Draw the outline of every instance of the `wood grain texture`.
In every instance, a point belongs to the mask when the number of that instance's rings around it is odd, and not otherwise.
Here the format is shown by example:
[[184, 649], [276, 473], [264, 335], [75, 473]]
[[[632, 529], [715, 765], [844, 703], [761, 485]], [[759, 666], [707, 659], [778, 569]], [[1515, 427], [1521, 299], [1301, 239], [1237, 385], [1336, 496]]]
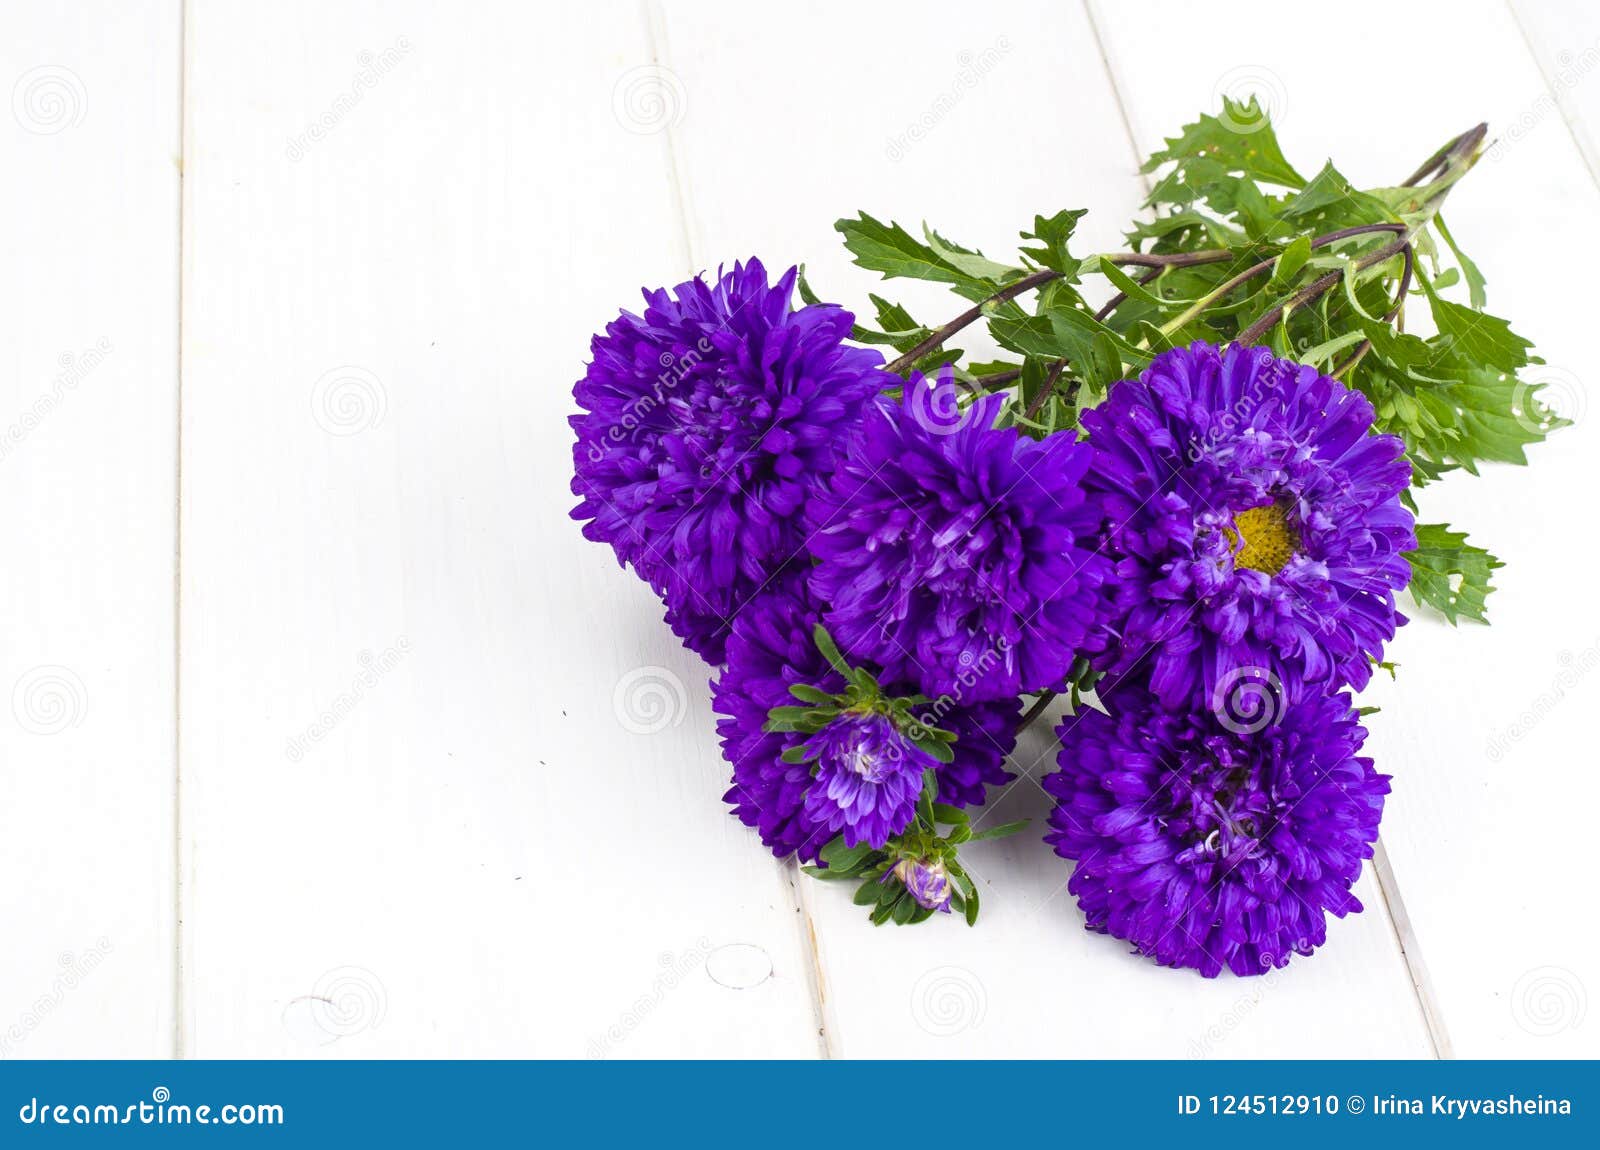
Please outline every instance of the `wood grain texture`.
[[8, 540], [0, 593], [0, 914], [7, 926], [0, 956], [0, 1057], [163, 1057], [173, 1050], [174, 599], [179, 171], [180, 12], [176, 2], [106, 3], [9, 6], [0, 40], [0, 286], [0, 518]]
[[807, 1055], [818, 1049], [805, 934], [787, 875], [726, 818], [704, 667], [674, 642], [647, 591], [570, 522], [570, 391], [595, 331], [650, 278], [677, 279], [687, 268], [664, 135], [655, 131], [647, 25], [632, 4], [568, 10], [513, 5], [208, 4], [191, 11], [184, 446], [184, 712], [187, 1053], [199, 1056]]
[[[1577, 278], [1600, 254], [1592, 226], [1600, 200], [1559, 113], [1545, 109], [1551, 95], [1506, 6], [1478, 0], [1467, 4], [1348, 4], [1339, 19], [1298, 37], [1329, 62], [1370, 57], [1372, 27], [1397, 43], [1424, 45], [1442, 65], [1415, 84], [1327, 84], [1281, 47], [1294, 39], [1295, 14], [1265, 3], [1229, 5], [1227, 42], [1208, 52], [1149, 31], [1181, 20], [1181, 4], [1097, 5], [1137, 137], [1146, 148], [1222, 90], [1257, 91], [1274, 111], [1285, 153], [1305, 171], [1331, 156], [1358, 186], [1396, 182], [1443, 140], [1483, 119], [1498, 143], [1450, 197], [1445, 214], [1453, 233], [1488, 276], [1490, 310], [1511, 318], [1549, 362], [1527, 374], [1550, 384], [1553, 400], [1579, 422], [1531, 452], [1532, 468], [1489, 465], [1478, 479], [1459, 473], [1422, 494], [1423, 520], [1449, 522], [1508, 560], [1489, 605], [1493, 625], [1452, 628], [1418, 611], [1390, 649], [1400, 680], [1376, 682], [1364, 701], [1384, 708], [1370, 720], [1369, 751], [1395, 780], [1381, 832], [1415, 937], [1409, 948], [1438, 1006], [1443, 1050], [1461, 1057], [1564, 1057], [1597, 1053], [1595, 1027], [1583, 1025], [1587, 999], [1600, 985], [1600, 927], [1573, 900], [1588, 865], [1588, 824], [1600, 794], [1590, 723], [1600, 697], [1600, 609], [1590, 584], [1600, 553], [1593, 531], [1574, 529], [1600, 476], [1596, 422], [1588, 406], [1588, 299]], [[1426, 309], [1413, 300], [1407, 325], [1430, 331]]]
[[[668, 63], [683, 82], [689, 109], [681, 127], [696, 256], [706, 266], [761, 251], [773, 262], [802, 261], [820, 293], [863, 308], [869, 289], [906, 302], [922, 322], [939, 323], [958, 310], [954, 297], [924, 285], [882, 281], [852, 266], [830, 223], [859, 209], [912, 226], [927, 218], [956, 241], [1004, 256], [1036, 213], [1090, 207], [1077, 250], [1121, 250], [1120, 234], [1142, 199], [1136, 162], [1092, 28], [1081, 7], [983, 9], [947, 4], [875, 7], [856, 16], [854, 46], [804, 14], [770, 12], [758, 28], [732, 19], [722, 6], [668, 7]], [[834, 1054], [866, 1057], [1060, 1057], [1429, 1056], [1429, 1039], [1381, 897], [1369, 876], [1358, 891], [1369, 912], [1332, 926], [1332, 943], [1315, 960], [1252, 982], [1159, 970], [1113, 939], [1088, 934], [1065, 884], [1070, 870], [1032, 833], [971, 849], [970, 864], [983, 883], [984, 916], [976, 929], [941, 920], [913, 930], [874, 929], [843, 888], [815, 884], [807, 894], [818, 924]], [[1019, 780], [993, 805], [989, 820], [1031, 817], [1039, 828], [1049, 803], [1036, 782], [1054, 766], [1053, 745], [1041, 723], [1012, 758]], [[788, 90], [766, 83], [767, 62], [778, 55], [829, 62], [828, 81]], [[880, 45], [892, 42], [911, 68], [884, 67]], [[759, 113], [722, 93], [760, 90]], [[755, 117], [780, 129], [755, 130]]]

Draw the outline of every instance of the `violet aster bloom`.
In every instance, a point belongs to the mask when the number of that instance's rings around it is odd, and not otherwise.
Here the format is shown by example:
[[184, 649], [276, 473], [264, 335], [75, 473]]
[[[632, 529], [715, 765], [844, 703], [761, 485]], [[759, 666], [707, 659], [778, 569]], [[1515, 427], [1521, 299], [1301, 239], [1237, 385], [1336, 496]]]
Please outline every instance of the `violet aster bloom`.
[[948, 872], [942, 860], [934, 860], [902, 858], [880, 879], [880, 883], [898, 879], [918, 904], [927, 909], [947, 913], [951, 911], [951, 886]]
[[1015, 696], [1000, 700], [949, 707], [941, 700], [918, 711], [917, 717], [924, 725], [945, 729], [957, 736], [953, 762], [939, 765], [940, 802], [959, 807], [978, 806], [985, 802], [987, 787], [1007, 782], [1014, 777], [1005, 768], [1005, 761], [1016, 746], [1016, 727], [1022, 712], [1021, 702]]
[[713, 663], [721, 661], [730, 620], [747, 599], [802, 550], [801, 516], [807, 485], [830, 473], [840, 432], [857, 418], [866, 400], [894, 379], [881, 371], [880, 353], [844, 344], [853, 316], [834, 305], [789, 306], [796, 273], [792, 268], [770, 287], [761, 262], [753, 259], [708, 284], [696, 278], [669, 291], [646, 291], [643, 316], [624, 312], [591, 341], [592, 361], [573, 393], [584, 413], [569, 419], [577, 434], [572, 491], [583, 500], [572, 513], [589, 539], [611, 544], [620, 563], [631, 566], [664, 598], [668, 621], [687, 645]]
[[[713, 703], [725, 757], [732, 767], [732, 785], [724, 797], [742, 823], [757, 829], [762, 841], [779, 858], [798, 852], [803, 861], [816, 861], [819, 850], [838, 832], [829, 830], [827, 818], [809, 814], [806, 801], [818, 763], [784, 763], [783, 752], [809, 739], [803, 733], [766, 731], [765, 726], [771, 708], [796, 703], [787, 688], [802, 683], [836, 694], [845, 684], [816, 648], [811, 634], [820, 614], [801, 573], [789, 572], [781, 576], [739, 613], [727, 646], [727, 665], [713, 685]], [[1015, 744], [1016, 700], [1000, 703], [950, 708], [930, 708], [918, 718], [957, 734], [953, 762], [937, 765], [941, 801], [960, 807], [983, 802], [985, 786], [1010, 779], [1002, 763]], [[892, 695], [915, 693], [890, 689]]]
[[1103, 404], [1082, 416], [1095, 459], [1084, 483], [1102, 496], [1108, 519], [1105, 546], [1117, 563], [1111, 627], [1117, 639], [1103, 664], [1115, 679], [1149, 657], [1149, 683], [1165, 702], [1176, 707], [1200, 690], [1208, 700], [1238, 674], [1259, 674], [1279, 680], [1289, 700], [1297, 700], [1309, 683], [1324, 691], [1363, 686], [1403, 617], [1395, 609], [1395, 595], [1410, 579], [1404, 553], [1416, 546], [1412, 518], [1399, 499], [1411, 476], [1399, 438], [1372, 433], [1373, 408], [1364, 396], [1308, 367], [1258, 349], [1198, 344], [1159, 355], [1138, 380], [1116, 383]]
[[911, 742], [886, 715], [874, 713], [858, 714], [843, 713], [810, 738], [809, 744], [816, 752], [816, 775], [807, 791], [805, 809], [809, 818], [835, 833], [843, 832], [846, 847], [865, 843], [878, 850], [912, 821], [926, 771], [938, 767], [937, 760]]
[[1140, 684], [1111, 693], [1106, 700], [1115, 718], [1089, 709], [1061, 726], [1060, 771], [1045, 777], [1044, 788], [1057, 799], [1047, 838], [1060, 856], [1077, 861], [1067, 888], [1077, 897], [1090, 929], [1123, 938], [1162, 965], [1192, 967], [1213, 978], [1224, 966], [1241, 976], [1286, 965], [1292, 953], [1307, 954], [1326, 939], [1326, 914], [1343, 915], [1363, 909], [1351, 890], [1372, 850], [1389, 784], [1358, 751], [1366, 735], [1346, 695], [1312, 695], [1243, 724], [1203, 709], [1167, 709]]
[[829, 607], [824, 620], [846, 654], [881, 665], [888, 678], [920, 683], [924, 693], [965, 702], [1002, 699], [1061, 686], [1077, 654], [1099, 637], [1097, 606], [1111, 564], [1090, 549], [1102, 515], [1080, 487], [1090, 453], [1069, 434], [1038, 441], [993, 426], [1004, 404], [1002, 396], [988, 396], [957, 413], [949, 374], [934, 382], [913, 373], [901, 403], [880, 399], [866, 412], [831, 478], [812, 495], [807, 510], [812, 552], [820, 562], [812, 576], [812, 592]]

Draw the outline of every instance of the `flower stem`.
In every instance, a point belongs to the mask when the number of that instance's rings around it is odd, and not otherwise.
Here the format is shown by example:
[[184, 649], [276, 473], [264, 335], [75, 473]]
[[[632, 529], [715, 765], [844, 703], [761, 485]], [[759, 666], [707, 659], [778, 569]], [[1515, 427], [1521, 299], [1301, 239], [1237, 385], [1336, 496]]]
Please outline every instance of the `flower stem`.
[[981, 317], [984, 307], [994, 303], [1006, 301], [1060, 277], [1060, 273], [1049, 269], [1043, 269], [1011, 283], [959, 315], [953, 320], [932, 332], [915, 346], [887, 366], [886, 370], [893, 374], [902, 374], [924, 356], [937, 349], [949, 338]]
[[1030, 707], [1019, 722], [1015, 734], [1020, 735], [1035, 722], [1057, 696], [1054, 691], [1044, 691]]

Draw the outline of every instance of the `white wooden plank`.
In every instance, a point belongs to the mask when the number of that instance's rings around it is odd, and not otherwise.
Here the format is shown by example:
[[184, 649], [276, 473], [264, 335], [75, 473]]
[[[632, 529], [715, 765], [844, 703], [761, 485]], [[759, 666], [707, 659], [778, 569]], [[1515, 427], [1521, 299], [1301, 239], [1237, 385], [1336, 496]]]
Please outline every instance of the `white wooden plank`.
[[0, 915], [6, 923], [6, 945], [0, 951], [0, 1057], [163, 1057], [173, 1046], [174, 573], [177, 375], [180, 15], [177, 2], [99, 3], [70, 6], [9, 5], [0, 21], [0, 221], [0, 314], [6, 318], [0, 372], [0, 519], [10, 542], [0, 572], [0, 699]]
[[1592, 82], [1600, 68], [1600, 11], [1577, 0], [1510, 0], [1510, 6], [1545, 79], [1546, 93], [1535, 96], [1516, 119], [1503, 126], [1501, 152], [1509, 155], [1510, 147], [1532, 133], [1559, 134], [1566, 126], [1592, 174], [1600, 178], [1600, 85]]
[[807, 1055], [818, 1049], [806, 943], [788, 877], [725, 819], [704, 667], [671, 639], [648, 592], [570, 522], [570, 388], [587, 356], [587, 338], [646, 284], [675, 283], [687, 269], [665, 138], [625, 90], [652, 61], [642, 11], [630, 5], [297, 3], [262, 6], [239, 2], [193, 5], [188, 33], [190, 125], [184, 380], [183, 715], [186, 1047], [194, 1056]]
[[[1011, 251], [1035, 213], [1088, 206], [1081, 247], [1114, 250], [1141, 197], [1134, 161], [1089, 22], [1077, 6], [989, 7], [944, 3], [876, 5], [853, 12], [850, 36], [803, 12], [769, 9], [758, 26], [729, 4], [667, 7], [668, 62], [690, 100], [680, 131], [698, 261], [709, 265], [758, 252], [772, 264], [803, 260], [820, 292], [860, 307], [877, 279], [850, 266], [831, 222], [860, 208], [910, 224], [927, 217], [954, 238], [990, 251]], [[811, 883], [805, 893], [819, 926], [832, 1051], [849, 1056], [1427, 1056], [1432, 1050], [1384, 905], [1370, 876], [1358, 888], [1368, 913], [1334, 925], [1325, 954], [1272, 976], [1248, 982], [1167, 971], [1127, 955], [1120, 942], [1087, 934], [1065, 886], [1067, 867], [1033, 834], [972, 849], [971, 864], [985, 881], [983, 919], [975, 930], [944, 920], [910, 930], [872, 929], [844, 890]], [[1043, 816], [1048, 804], [1035, 782], [1021, 781], [999, 802], [994, 817]], [[934, 319], [953, 313], [952, 296], [895, 282], [886, 291]], [[1054, 765], [1047, 734], [1031, 731], [1013, 766], [1036, 779]], [[1144, 27], [1143, 35], [1193, 45], [1193, 15]], [[810, 61], [797, 83], [772, 71], [773, 60]]]
[[[1307, 169], [1331, 155], [1358, 185], [1395, 182], [1452, 134], [1487, 119], [1500, 144], [1453, 193], [1445, 212], [1453, 232], [1489, 277], [1489, 306], [1534, 340], [1550, 365], [1532, 374], [1551, 382], [1556, 399], [1579, 423], [1533, 453], [1532, 468], [1490, 467], [1479, 480], [1459, 474], [1423, 495], [1424, 519], [1451, 522], [1508, 560], [1491, 603], [1492, 627], [1451, 627], [1416, 618], [1392, 646], [1401, 681], [1376, 685], [1367, 700], [1385, 709], [1371, 721], [1373, 754], [1396, 778], [1382, 833], [1443, 1021], [1446, 1050], [1465, 1057], [1592, 1057], [1600, 1050], [1594, 1025], [1583, 1026], [1587, 997], [1600, 988], [1600, 929], [1575, 896], [1589, 868], [1590, 815], [1600, 797], [1590, 720], [1600, 699], [1600, 611], [1590, 581], [1600, 554], [1584, 499], [1600, 481], [1600, 428], [1585, 407], [1592, 327], [1582, 273], [1600, 254], [1592, 226], [1600, 201], [1558, 114], [1545, 110], [1549, 94], [1506, 7], [1481, 3], [1347, 4], [1336, 22], [1278, 4], [1233, 4], [1211, 14], [1208, 33], [1192, 27], [1183, 4], [1097, 5], [1141, 147], [1149, 147], [1225, 86], [1259, 91], [1276, 109], [1286, 154]], [[1332, 62], [1373, 59], [1375, 28], [1385, 42], [1424, 51], [1438, 66], [1391, 83], [1328, 82], [1348, 70], [1312, 68], [1286, 44], [1315, 44], [1316, 59]], [[1571, 52], [1591, 51], [1595, 35], [1574, 24]], [[1152, 29], [1182, 27], [1184, 34], [1152, 35]]]

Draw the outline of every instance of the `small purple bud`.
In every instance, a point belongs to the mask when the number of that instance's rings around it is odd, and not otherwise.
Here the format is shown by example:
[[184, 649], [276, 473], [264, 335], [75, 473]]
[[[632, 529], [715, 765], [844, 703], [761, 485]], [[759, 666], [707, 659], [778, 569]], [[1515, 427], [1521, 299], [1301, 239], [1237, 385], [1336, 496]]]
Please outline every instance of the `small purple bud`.
[[889, 873], [899, 878], [916, 902], [926, 909], [950, 913], [951, 887], [948, 873], [942, 861], [902, 858]]

